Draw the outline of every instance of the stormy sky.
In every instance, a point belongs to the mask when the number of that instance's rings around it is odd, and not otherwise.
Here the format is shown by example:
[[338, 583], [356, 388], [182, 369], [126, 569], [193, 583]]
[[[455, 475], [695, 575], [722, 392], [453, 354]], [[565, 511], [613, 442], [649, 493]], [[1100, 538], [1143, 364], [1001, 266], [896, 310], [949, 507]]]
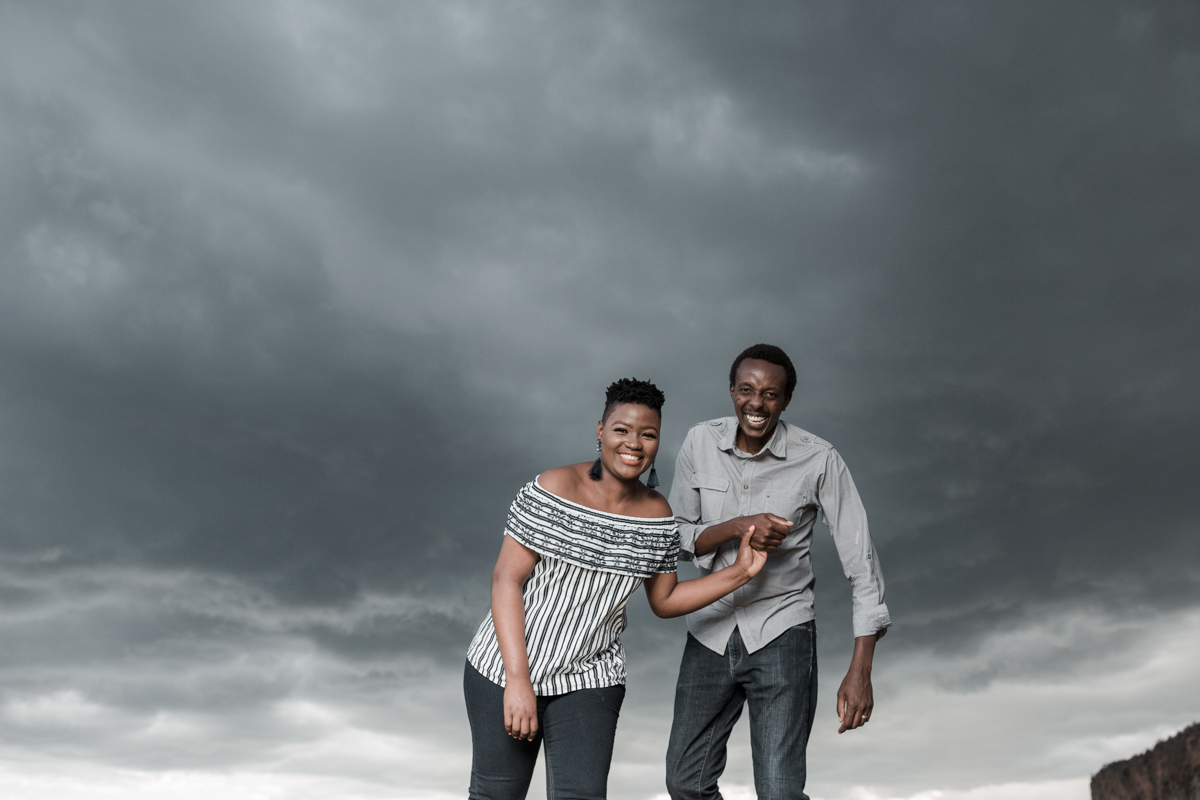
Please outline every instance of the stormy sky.
[[[762, 340], [787, 349], [801, 376], [786, 419], [832, 442], [849, 464], [870, 515], [894, 626], [875, 656], [876, 715], [865, 729], [837, 737], [833, 699], [851, 648], [849, 592], [825, 527], [815, 530], [821, 695], [809, 758], [809, 792], [818, 800], [1086, 798], [1089, 774], [1200, 718], [1195, 664], [1200, 660], [1200, 8], [1189, 2], [924, 3], [462, 2], [7, 2], [0, 2], [0, 796], [18, 798], [445, 800], [465, 796], [470, 750], [460, 682], [466, 646], [487, 609], [489, 577], [511, 495], [542, 468], [590, 459], [605, 385], [619, 377], [651, 378], [667, 393], [660, 475], [669, 487], [674, 454], [690, 424], [730, 413], [726, 375], [736, 353]], [[625, 639], [631, 670], [609, 793], [620, 800], [659, 796], [683, 622], [656, 620], [635, 596]], [[753, 797], [745, 722], [736, 733], [724, 786], [729, 800]]]

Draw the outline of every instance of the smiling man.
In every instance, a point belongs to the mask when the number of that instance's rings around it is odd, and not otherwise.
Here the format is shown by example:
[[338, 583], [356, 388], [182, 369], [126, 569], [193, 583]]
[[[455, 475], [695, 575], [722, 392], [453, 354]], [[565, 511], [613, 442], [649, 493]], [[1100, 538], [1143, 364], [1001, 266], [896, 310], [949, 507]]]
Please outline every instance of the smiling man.
[[732, 564], [742, 535], [753, 525], [752, 546], [771, 554], [759, 575], [740, 589], [688, 616], [689, 632], [679, 674], [667, 763], [667, 786], [673, 800], [715, 800], [726, 761], [726, 742], [745, 704], [749, 703], [754, 776], [758, 800], [807, 800], [805, 752], [818, 696], [811, 545], [814, 522], [823, 514], [852, 587], [855, 646], [850, 668], [838, 691], [839, 734], [867, 723], [874, 708], [870, 675], [875, 644], [890, 624], [881, 569], [868, 532], [866, 515], [847, 466], [829, 443], [780, 419], [794, 392], [797, 374], [788, 356], [778, 347], [759, 343], [740, 353], [730, 369], [730, 392], [736, 415], [694, 425], [679, 452], [670, 502], [680, 526], [681, 558], [694, 561], [704, 574]]

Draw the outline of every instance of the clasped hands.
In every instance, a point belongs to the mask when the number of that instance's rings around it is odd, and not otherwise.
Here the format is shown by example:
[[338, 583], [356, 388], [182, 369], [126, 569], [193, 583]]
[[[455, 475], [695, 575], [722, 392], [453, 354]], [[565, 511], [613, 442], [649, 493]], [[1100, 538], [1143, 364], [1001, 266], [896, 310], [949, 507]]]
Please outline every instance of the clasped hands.
[[735, 527], [739, 540], [748, 530], [752, 530], [749, 543], [752, 548], [770, 554], [776, 550], [790, 531], [793, 523], [777, 515], [769, 513], [761, 513], [753, 515], [740, 517], [730, 520], [730, 524]]

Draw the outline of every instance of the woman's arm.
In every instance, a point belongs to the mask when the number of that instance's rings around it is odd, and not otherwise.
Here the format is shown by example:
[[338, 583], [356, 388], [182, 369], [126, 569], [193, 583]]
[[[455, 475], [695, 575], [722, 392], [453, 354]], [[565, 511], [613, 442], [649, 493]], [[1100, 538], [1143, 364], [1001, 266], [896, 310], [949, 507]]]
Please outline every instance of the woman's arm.
[[752, 524], [741, 538], [737, 559], [733, 565], [701, 578], [677, 583], [676, 573], [658, 573], [645, 581], [646, 594], [653, 612], [661, 618], [677, 617], [700, 609], [743, 585], [759, 573], [769, 554], [751, 547], [749, 543], [755, 529]]
[[491, 607], [494, 626], [505, 671], [504, 714], [505, 730], [513, 737], [532, 741], [538, 729], [536, 697], [533, 692], [529, 671], [525, 635], [525, 619], [522, 589], [540, 557], [536, 553], [506, 534], [492, 577]]

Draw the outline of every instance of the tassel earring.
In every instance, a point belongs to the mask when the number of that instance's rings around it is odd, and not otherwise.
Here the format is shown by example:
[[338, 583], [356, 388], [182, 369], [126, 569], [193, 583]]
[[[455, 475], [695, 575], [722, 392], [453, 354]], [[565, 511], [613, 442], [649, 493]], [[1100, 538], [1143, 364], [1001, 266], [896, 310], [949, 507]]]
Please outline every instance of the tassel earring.
[[653, 461], [649, 474], [648, 479], [646, 484], [648, 488], [653, 489], [660, 485], [656, 471], [655, 463]]
[[[594, 463], [587, 473], [590, 478], [594, 480], [599, 480], [602, 474], [601, 469], [601, 460], [598, 456]], [[598, 437], [596, 447], [598, 454], [601, 450], [601, 441]]]

